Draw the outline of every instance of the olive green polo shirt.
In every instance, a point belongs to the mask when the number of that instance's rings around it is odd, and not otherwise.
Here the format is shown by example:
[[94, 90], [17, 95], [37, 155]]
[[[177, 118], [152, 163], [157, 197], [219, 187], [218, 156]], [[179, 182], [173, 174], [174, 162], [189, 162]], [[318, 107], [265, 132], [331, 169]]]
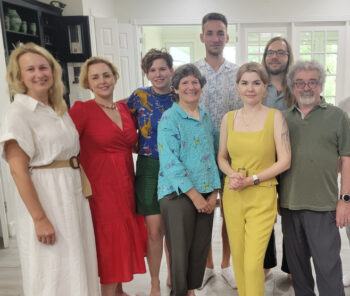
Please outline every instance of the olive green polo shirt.
[[286, 113], [285, 117], [288, 124], [290, 135], [292, 157], [291, 168], [280, 176], [280, 207], [292, 210], [301, 210], [328, 211], [335, 210], [338, 197], [338, 186], [337, 182], [338, 168], [338, 160], [340, 156], [350, 156], [350, 121], [348, 115], [339, 108], [329, 104], [322, 98], [321, 103], [317, 106], [304, 118], [296, 106], [291, 107]]

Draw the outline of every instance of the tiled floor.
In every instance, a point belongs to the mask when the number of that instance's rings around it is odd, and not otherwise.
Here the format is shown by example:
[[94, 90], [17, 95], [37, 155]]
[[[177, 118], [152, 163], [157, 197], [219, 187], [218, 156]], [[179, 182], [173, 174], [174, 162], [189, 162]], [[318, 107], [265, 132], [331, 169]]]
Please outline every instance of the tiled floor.
[[[0, 250], [0, 296], [22, 296], [21, 291], [21, 282], [20, 267], [15, 239], [11, 239], [10, 248]], [[265, 296], [293, 296], [294, 293], [289, 280], [277, 267], [273, 271], [273, 279], [267, 282], [265, 288]], [[217, 275], [209, 281], [208, 285], [201, 291], [197, 291], [195, 295], [202, 296], [207, 295], [234, 296], [238, 295], [237, 290], [233, 290], [227, 286], [221, 277], [218, 269], [216, 267]], [[133, 281], [125, 285], [125, 291], [131, 295], [146, 296], [149, 289], [149, 274], [137, 275]], [[213, 242], [214, 258], [215, 264], [219, 265], [221, 253], [221, 218], [219, 212], [216, 210], [213, 233]], [[344, 272], [350, 273], [350, 250], [348, 241], [344, 230], [342, 230], [342, 255]], [[279, 221], [275, 226], [278, 257], [278, 262], [281, 262], [281, 229]], [[163, 262], [161, 270], [162, 295], [169, 295], [169, 291], [165, 284], [166, 276], [166, 269], [165, 262]], [[350, 288], [346, 288], [346, 296], [350, 296]]]

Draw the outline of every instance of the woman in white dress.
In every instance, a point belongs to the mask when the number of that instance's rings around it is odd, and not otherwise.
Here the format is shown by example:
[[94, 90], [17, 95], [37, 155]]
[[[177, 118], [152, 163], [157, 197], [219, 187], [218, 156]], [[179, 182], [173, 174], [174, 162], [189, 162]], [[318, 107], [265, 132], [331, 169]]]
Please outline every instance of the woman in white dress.
[[66, 111], [67, 107], [63, 99], [63, 85], [61, 81], [61, 68], [49, 52], [33, 43], [29, 43], [19, 47], [12, 52], [9, 60], [7, 77], [11, 93], [15, 95], [1, 127], [0, 138], [0, 152], [8, 163], [17, 188], [17, 234], [18, 247], [21, 262], [24, 296], [94, 296], [99, 294], [95, 245], [91, 216], [87, 200], [83, 196], [79, 169], [72, 169], [68, 161], [79, 153], [79, 137], [74, 125]]

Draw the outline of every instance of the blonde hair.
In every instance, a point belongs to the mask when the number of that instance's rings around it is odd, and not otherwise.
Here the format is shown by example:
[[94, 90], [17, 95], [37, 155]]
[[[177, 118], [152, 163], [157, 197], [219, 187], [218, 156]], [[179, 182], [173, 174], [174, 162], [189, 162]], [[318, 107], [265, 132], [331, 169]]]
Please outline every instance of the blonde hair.
[[116, 80], [116, 82], [119, 78], [119, 74], [117, 69], [111, 62], [104, 58], [95, 56], [90, 58], [85, 61], [81, 68], [79, 79], [80, 86], [86, 89], [90, 89], [88, 81], [88, 70], [91, 65], [102, 63], [107, 65], [110, 69]]
[[25, 43], [27, 44], [21, 45], [12, 51], [9, 60], [7, 68], [7, 81], [9, 85], [10, 93], [11, 95], [20, 94], [26, 94], [28, 90], [24, 84], [21, 78], [21, 70], [19, 64], [19, 58], [26, 53], [30, 53], [39, 55], [46, 59], [50, 65], [53, 77], [53, 86], [49, 89], [48, 94], [49, 103], [57, 114], [61, 117], [67, 110], [67, 106], [63, 98], [64, 86], [62, 80], [62, 69], [58, 62], [54, 58], [46, 49], [33, 43]]
[[250, 62], [242, 65], [240, 67], [237, 72], [236, 77], [236, 84], [240, 84], [239, 83], [244, 73], [249, 72], [255, 72], [260, 78], [262, 82], [266, 85], [268, 84], [269, 80], [268, 75], [265, 68], [260, 64], [255, 62]]

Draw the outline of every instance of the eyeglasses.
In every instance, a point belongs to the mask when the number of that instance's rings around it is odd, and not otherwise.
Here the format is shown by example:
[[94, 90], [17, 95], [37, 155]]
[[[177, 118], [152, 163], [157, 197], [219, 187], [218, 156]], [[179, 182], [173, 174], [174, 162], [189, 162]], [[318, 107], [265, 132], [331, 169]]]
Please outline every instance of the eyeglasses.
[[311, 89], [313, 89], [317, 87], [318, 84], [319, 86], [319, 81], [317, 80], [310, 80], [306, 82], [302, 80], [298, 80], [293, 83], [293, 85], [298, 89], [304, 89], [306, 85]]
[[282, 50], [268, 50], [266, 55], [269, 57], [271, 57], [275, 55], [278, 57], [282, 57], [287, 56], [290, 54], [286, 51]]

